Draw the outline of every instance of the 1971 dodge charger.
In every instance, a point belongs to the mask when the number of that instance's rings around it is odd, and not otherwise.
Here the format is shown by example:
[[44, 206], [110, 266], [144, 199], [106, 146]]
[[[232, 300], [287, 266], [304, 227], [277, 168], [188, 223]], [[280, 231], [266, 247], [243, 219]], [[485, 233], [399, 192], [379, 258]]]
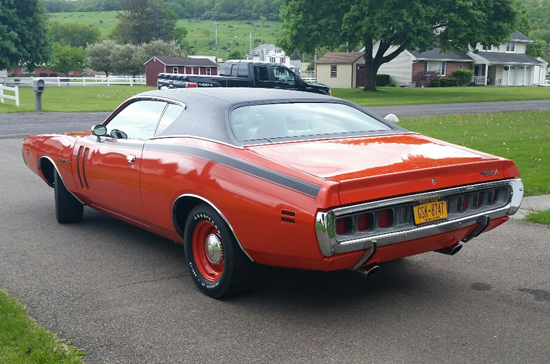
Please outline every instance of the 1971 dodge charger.
[[30, 136], [23, 141], [23, 154], [26, 165], [54, 189], [56, 217], [59, 223], [79, 222], [85, 205], [182, 244], [194, 282], [203, 293], [214, 298], [228, 297], [250, 288], [259, 264], [283, 267], [329, 271], [349, 269], [369, 275], [377, 270], [380, 263], [431, 251], [453, 255], [470, 239], [503, 223], [519, 208], [523, 195], [523, 185], [515, 165], [512, 161], [410, 132], [352, 103], [333, 97], [295, 91], [237, 88], [152, 90], [126, 100], [100, 125], [94, 126], [90, 132]]

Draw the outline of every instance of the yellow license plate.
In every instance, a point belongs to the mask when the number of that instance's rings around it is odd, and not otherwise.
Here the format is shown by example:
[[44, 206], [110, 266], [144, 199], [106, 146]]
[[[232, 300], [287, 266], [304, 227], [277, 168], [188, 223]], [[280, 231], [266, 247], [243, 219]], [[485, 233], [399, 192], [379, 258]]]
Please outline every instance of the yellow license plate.
[[414, 212], [415, 224], [417, 225], [429, 222], [445, 219], [447, 218], [447, 210], [446, 201], [431, 201], [433, 202], [424, 203], [414, 207]]

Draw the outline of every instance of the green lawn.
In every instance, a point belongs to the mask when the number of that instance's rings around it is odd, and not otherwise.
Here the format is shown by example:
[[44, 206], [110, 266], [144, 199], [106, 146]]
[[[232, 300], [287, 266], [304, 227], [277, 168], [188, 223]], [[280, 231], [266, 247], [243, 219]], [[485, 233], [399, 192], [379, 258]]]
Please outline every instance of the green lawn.
[[[42, 96], [43, 111], [52, 112], [91, 112], [112, 111], [126, 99], [136, 94], [157, 88], [138, 85], [135, 86], [47, 86]], [[11, 100], [5, 100], [5, 104], [0, 104], [0, 113], [31, 112], [35, 112], [34, 95], [32, 87], [19, 87], [20, 97], [20, 107], [15, 106], [15, 102]]]
[[82, 357], [84, 353], [58, 339], [50, 332], [41, 327], [36, 326], [33, 320], [28, 316], [27, 311], [18, 301], [7, 295], [4, 291], [0, 289], [0, 362], [13, 364], [34, 363], [50, 364], [67, 363], [83, 363]]
[[365, 92], [360, 89], [332, 89], [332, 96], [343, 98], [363, 106], [409, 105], [418, 104], [432, 104], [453, 103], [476, 102], [507, 101], [545, 99], [550, 99], [550, 87], [498, 87], [477, 86], [473, 87], [424, 88], [379, 87], [377, 92]]
[[550, 210], [546, 210], [546, 211], [535, 212], [527, 215], [525, 218], [525, 220], [530, 222], [547, 225], [550, 225]]
[[403, 118], [399, 124], [405, 128], [426, 135], [513, 160], [517, 165], [525, 186], [525, 195], [537, 195], [550, 193], [550, 111], [533, 111], [527, 112], [492, 113], [482, 114], [444, 115], [425, 117]]

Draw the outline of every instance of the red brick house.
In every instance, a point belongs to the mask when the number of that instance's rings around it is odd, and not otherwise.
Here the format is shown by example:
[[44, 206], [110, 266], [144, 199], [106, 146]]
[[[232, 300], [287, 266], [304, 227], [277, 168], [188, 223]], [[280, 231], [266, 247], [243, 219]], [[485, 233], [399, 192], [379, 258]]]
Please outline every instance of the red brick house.
[[158, 73], [168, 73], [194, 75], [218, 75], [218, 65], [207, 58], [183, 58], [161, 57], [153, 57], [146, 62], [145, 61], [146, 85], [149, 86], [157, 86]]

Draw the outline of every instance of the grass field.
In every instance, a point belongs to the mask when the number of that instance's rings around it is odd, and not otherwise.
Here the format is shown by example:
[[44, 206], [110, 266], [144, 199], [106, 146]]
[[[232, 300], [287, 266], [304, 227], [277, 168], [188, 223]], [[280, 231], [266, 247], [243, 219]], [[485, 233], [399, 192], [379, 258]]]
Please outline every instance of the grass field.
[[427, 117], [403, 118], [399, 124], [407, 129], [450, 142], [513, 160], [516, 164], [525, 185], [525, 196], [537, 195], [550, 193], [550, 111], [532, 111], [527, 112], [492, 113], [482, 114], [452, 115], [443, 115]]
[[363, 106], [402, 105], [477, 102], [506, 101], [523, 100], [550, 99], [550, 87], [493, 87], [480, 86], [476, 87], [421, 88], [379, 87], [377, 92], [365, 92], [360, 89], [332, 89], [333, 96], [343, 98]]
[[[223, 21], [218, 22], [218, 56], [223, 59], [227, 59], [228, 52], [222, 49], [222, 47], [229, 47], [229, 51], [238, 50], [244, 55], [250, 50], [250, 35], [252, 38], [252, 47], [259, 45], [263, 40], [268, 44], [274, 44], [280, 33], [282, 23], [270, 21], [261, 22], [258, 20], [247, 21], [247, 20]], [[212, 56], [216, 55], [215, 39], [216, 33], [216, 27], [214, 21], [203, 21], [191, 19], [180, 19], [177, 24], [186, 28], [188, 32], [186, 39], [193, 52], [198, 55]], [[79, 12], [75, 13], [58, 13], [48, 14], [51, 21], [55, 20], [61, 22], [76, 22], [89, 25], [95, 25], [99, 27], [104, 37], [108, 35], [116, 21], [117, 12]]]
[[26, 309], [16, 300], [7, 295], [4, 291], [0, 289], [0, 362], [13, 364], [26, 363], [58, 364], [61, 363], [72, 364], [83, 363], [82, 357], [83, 353], [59, 340], [51, 333], [40, 327], [36, 326], [32, 320], [27, 314]]

